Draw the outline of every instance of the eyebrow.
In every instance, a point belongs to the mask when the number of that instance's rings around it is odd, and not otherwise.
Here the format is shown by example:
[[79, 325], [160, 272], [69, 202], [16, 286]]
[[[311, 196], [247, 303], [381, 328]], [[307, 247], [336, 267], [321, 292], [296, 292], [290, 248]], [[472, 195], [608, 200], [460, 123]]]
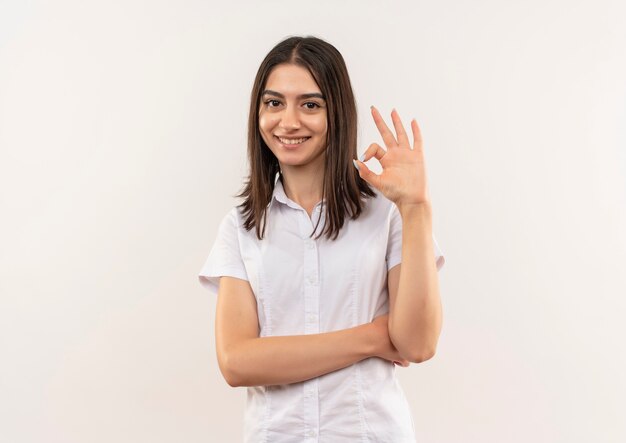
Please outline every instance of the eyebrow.
[[[325, 100], [325, 97], [320, 93], [306, 93], [298, 96], [297, 99], [318, 98]], [[278, 92], [271, 90], [264, 90], [261, 95], [263, 96], [266, 95], [271, 95], [284, 99], [285, 97], [284, 95]]]

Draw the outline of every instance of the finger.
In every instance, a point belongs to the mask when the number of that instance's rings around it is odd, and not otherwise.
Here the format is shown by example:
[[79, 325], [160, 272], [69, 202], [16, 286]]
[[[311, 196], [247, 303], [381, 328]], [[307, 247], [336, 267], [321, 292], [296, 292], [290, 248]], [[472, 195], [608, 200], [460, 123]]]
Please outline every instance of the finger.
[[379, 112], [373, 105], [371, 108], [373, 118], [376, 125], [382, 137], [384, 142], [387, 149], [397, 147], [397, 142], [393, 134], [387, 126]]
[[362, 178], [368, 183], [380, 191], [380, 176], [376, 174], [369, 169], [366, 164], [358, 160], [353, 160], [354, 164], [357, 169], [360, 176]]
[[404, 128], [399, 114], [394, 107], [391, 114], [393, 124], [396, 131], [398, 144], [399, 146], [404, 147], [410, 148], [408, 137]]
[[421, 131], [417, 123], [416, 119], [411, 120], [411, 125], [413, 134], [414, 142], [413, 149], [422, 149], [422, 138]]
[[369, 146], [359, 158], [359, 160], [363, 162], [367, 161], [373, 157], [380, 161], [386, 152], [381, 146], [376, 143], [369, 144]]
[[406, 360], [396, 361], [394, 359], [393, 363], [396, 365], [399, 365], [403, 367], [408, 367], [410, 363], [410, 362]]

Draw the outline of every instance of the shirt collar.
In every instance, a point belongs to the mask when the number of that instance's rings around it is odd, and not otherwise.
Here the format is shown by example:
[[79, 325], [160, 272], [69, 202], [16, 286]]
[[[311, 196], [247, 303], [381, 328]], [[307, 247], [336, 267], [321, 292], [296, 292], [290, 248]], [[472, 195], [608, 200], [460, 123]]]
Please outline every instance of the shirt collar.
[[284, 204], [289, 204], [290, 199], [287, 197], [282, 184], [282, 180], [280, 179], [280, 175], [278, 172], [275, 177], [274, 183], [274, 187], [272, 197], [269, 204], [270, 205], [276, 200]]

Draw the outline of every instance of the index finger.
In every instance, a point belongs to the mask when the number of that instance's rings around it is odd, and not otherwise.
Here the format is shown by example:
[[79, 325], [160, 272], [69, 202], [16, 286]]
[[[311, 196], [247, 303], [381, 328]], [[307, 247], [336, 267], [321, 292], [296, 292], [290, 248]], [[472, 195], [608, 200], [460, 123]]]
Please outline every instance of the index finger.
[[393, 134], [387, 126], [382, 117], [378, 111], [374, 106], [371, 106], [372, 115], [375, 123], [379, 131], [383, 138], [385, 144], [388, 149], [392, 148], [397, 147], [397, 142]]

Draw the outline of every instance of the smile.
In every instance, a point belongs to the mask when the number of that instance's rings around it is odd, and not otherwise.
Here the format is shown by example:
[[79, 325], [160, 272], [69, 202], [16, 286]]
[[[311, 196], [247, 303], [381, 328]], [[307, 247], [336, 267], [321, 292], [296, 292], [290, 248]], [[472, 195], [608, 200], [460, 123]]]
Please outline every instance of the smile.
[[282, 144], [287, 145], [298, 145], [304, 142], [310, 138], [311, 137], [306, 137], [294, 139], [283, 138], [281, 137], [276, 137]]

